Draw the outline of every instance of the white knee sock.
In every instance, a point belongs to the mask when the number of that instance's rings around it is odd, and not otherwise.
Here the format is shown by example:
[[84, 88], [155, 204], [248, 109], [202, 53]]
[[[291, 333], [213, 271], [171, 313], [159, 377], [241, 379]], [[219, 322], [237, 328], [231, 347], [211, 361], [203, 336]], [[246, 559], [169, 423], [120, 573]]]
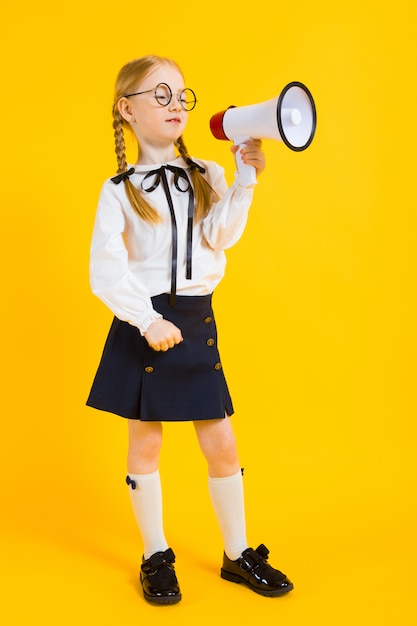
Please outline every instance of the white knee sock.
[[219, 478], [213, 478], [209, 476], [209, 490], [211, 499], [219, 524], [223, 539], [225, 552], [229, 559], [236, 560], [248, 546], [246, 536], [246, 524], [244, 504], [244, 498], [242, 474], [239, 469], [239, 472], [231, 476]]
[[149, 474], [135, 474], [129, 473], [127, 478], [130, 478], [129, 491], [134, 512], [141, 534], [144, 546], [144, 558], [146, 559], [156, 552], [165, 551], [168, 547], [165, 537], [163, 526], [162, 505], [162, 491], [159, 470]]

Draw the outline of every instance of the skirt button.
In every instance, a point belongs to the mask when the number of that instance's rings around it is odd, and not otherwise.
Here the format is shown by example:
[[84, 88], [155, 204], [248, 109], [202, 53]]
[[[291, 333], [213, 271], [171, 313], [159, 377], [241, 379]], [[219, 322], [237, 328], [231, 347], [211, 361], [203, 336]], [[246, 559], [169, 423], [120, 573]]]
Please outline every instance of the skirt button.
[[216, 370], [220, 370], [222, 367], [221, 363], [219, 362], [215, 364], [214, 369]]
[[206, 324], [210, 324], [212, 321], [212, 317], [209, 316], [205, 318], [204, 321]]
[[206, 342], [207, 346], [211, 346], [210, 347], [214, 345], [215, 344], [215, 340], [211, 338], [208, 338]]
[[145, 366], [145, 372], [148, 373], [152, 373], [154, 370], [155, 369], [151, 366], [147, 366], [146, 368]]

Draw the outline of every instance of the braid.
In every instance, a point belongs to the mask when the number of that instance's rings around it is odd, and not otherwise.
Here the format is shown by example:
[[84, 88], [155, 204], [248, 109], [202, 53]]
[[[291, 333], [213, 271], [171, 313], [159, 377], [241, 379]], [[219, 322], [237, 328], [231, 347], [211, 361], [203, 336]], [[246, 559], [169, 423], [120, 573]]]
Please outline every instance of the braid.
[[182, 158], [185, 160], [188, 158], [190, 158], [182, 136], [180, 136], [175, 143], [176, 146]]
[[[204, 218], [208, 213], [213, 202], [219, 200], [219, 197], [217, 193], [210, 185], [199, 170], [196, 168], [192, 168], [190, 172], [195, 194], [195, 216], [197, 221]], [[182, 158], [186, 161], [191, 158], [186, 147], [182, 136], [181, 135], [175, 143], [175, 144]]]
[[[127, 196], [133, 208], [138, 214], [144, 220], [156, 223], [160, 221], [160, 217], [156, 209], [149, 204], [143, 197], [137, 188], [127, 178], [124, 183]], [[118, 165], [118, 174], [128, 171], [128, 164], [126, 158], [126, 150], [124, 132], [124, 120], [116, 105], [113, 107], [113, 124], [115, 143], [115, 149]]]
[[125, 154], [126, 150], [123, 126], [123, 119], [120, 113], [115, 106], [113, 113], [114, 120], [113, 124], [115, 143], [115, 150], [117, 158], [118, 166], [117, 174], [127, 171], [127, 163]]

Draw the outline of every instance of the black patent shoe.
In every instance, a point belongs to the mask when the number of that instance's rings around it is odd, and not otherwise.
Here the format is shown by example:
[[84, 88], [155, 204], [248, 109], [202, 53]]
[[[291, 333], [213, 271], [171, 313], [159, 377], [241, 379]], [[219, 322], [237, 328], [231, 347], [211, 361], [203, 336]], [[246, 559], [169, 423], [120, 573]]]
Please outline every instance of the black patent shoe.
[[170, 547], [166, 551], [154, 553], [149, 559], [144, 560], [141, 566], [140, 579], [143, 589], [144, 596], [147, 601], [154, 604], [166, 605], [178, 603], [182, 598], [174, 568], [175, 554]]
[[287, 593], [293, 589], [293, 584], [283, 573], [275, 569], [267, 562], [269, 551], [262, 543], [255, 551], [251, 548], [246, 549], [238, 559], [234, 561], [230, 560], [225, 553], [221, 570], [221, 577], [226, 580], [233, 582], [246, 584], [250, 589], [259, 594], [272, 597], [283, 595]]

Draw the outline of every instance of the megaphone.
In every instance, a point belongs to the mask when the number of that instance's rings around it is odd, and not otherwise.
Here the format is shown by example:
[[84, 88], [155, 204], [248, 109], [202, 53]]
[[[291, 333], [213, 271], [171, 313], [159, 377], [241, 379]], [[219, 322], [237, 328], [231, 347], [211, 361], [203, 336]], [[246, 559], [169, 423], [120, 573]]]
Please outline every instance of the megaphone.
[[[312, 96], [309, 90], [303, 83], [295, 81], [286, 85], [279, 96], [262, 103], [240, 107], [233, 106], [212, 116], [210, 120], [210, 129], [215, 138], [222, 140], [231, 140], [238, 146], [250, 137], [257, 139], [271, 139], [282, 141], [291, 150], [299, 152], [305, 150], [311, 143], [315, 135], [317, 119], [316, 107]], [[240, 155], [237, 151], [236, 156], [240, 182], [246, 186], [256, 181], [255, 168], [242, 162]]]

